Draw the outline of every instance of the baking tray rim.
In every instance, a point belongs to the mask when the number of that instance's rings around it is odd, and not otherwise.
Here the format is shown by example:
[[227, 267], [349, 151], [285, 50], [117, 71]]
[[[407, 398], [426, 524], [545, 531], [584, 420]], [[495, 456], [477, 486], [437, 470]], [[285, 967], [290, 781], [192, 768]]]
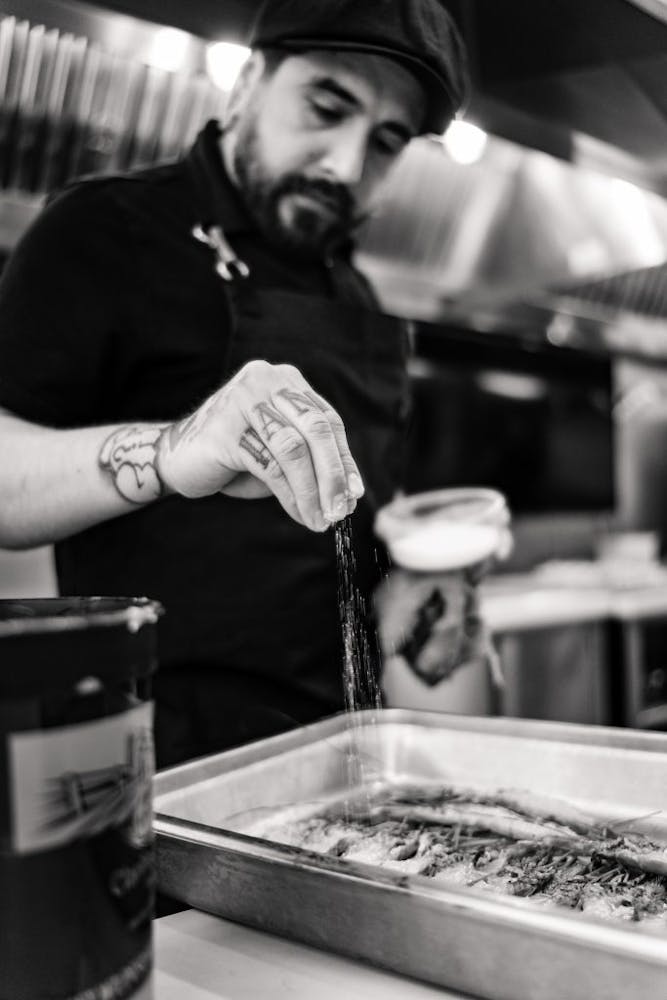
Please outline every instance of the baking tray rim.
[[367, 723], [384, 726], [393, 724], [417, 725], [425, 729], [446, 729], [550, 742], [667, 754], [667, 734], [625, 728], [513, 718], [500, 716], [472, 716], [413, 709], [383, 708], [351, 712], [343, 711], [289, 731], [158, 771], [153, 778], [154, 799], [183, 788], [182, 778], [203, 769], [214, 775], [223, 774], [320, 740], [344, 735]]

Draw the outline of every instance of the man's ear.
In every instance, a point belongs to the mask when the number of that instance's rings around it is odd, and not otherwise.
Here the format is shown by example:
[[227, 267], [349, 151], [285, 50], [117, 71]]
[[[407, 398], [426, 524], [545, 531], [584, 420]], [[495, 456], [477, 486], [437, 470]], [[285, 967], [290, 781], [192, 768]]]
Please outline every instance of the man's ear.
[[259, 83], [264, 73], [266, 63], [264, 54], [257, 50], [252, 52], [241, 68], [238, 76], [230, 93], [226, 104], [224, 126], [228, 128], [234, 124], [244, 109]]

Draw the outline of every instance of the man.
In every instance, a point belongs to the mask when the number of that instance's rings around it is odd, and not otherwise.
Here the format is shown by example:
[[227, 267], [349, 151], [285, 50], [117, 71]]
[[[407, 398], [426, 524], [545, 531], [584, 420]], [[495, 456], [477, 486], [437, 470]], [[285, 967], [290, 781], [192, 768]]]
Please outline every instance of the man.
[[0, 545], [16, 548], [54, 542], [61, 593], [145, 594], [164, 603], [156, 694], [156, 741], [159, 767], [331, 714], [343, 706], [335, 547], [331, 525], [353, 513], [357, 587], [368, 598], [380, 574], [372, 536], [373, 515], [400, 485], [400, 439], [406, 403], [405, 340], [402, 324], [378, 313], [371, 289], [350, 263], [353, 231], [373, 207], [388, 172], [413, 136], [444, 129], [461, 101], [465, 82], [460, 41], [446, 12], [435, 0], [268, 0], [253, 30], [252, 51], [229, 101], [224, 124], [209, 123], [184, 161], [129, 175], [81, 182], [52, 201], [12, 256], [0, 290]]

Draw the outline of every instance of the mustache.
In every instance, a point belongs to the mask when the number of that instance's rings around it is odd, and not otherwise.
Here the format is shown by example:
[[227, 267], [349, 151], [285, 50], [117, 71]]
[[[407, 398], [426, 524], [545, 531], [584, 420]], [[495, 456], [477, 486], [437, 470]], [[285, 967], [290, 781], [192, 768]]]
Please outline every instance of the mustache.
[[355, 221], [356, 209], [355, 201], [350, 192], [344, 185], [318, 178], [310, 178], [294, 174], [290, 174], [283, 178], [276, 186], [273, 193], [275, 200], [287, 195], [296, 194], [302, 194], [325, 203], [333, 209], [344, 224], [350, 224]]

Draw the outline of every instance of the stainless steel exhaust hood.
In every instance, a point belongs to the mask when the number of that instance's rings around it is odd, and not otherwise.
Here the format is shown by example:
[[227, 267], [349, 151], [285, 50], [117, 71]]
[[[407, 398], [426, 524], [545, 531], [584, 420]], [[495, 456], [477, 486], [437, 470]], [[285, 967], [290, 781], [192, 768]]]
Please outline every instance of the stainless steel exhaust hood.
[[[518, 303], [538, 302], [541, 292], [550, 297], [567, 292], [574, 301], [579, 285], [589, 302], [666, 316], [667, 297], [661, 296], [657, 270], [667, 261], [667, 203], [661, 196], [620, 179], [579, 167], [492, 137], [479, 163], [463, 166], [454, 163], [439, 142], [420, 140], [413, 145], [391, 179], [384, 206], [363, 233], [361, 261], [372, 276], [389, 311], [436, 321], [457, 313], [482, 316]], [[637, 280], [623, 292], [617, 276], [650, 271], [651, 282], [646, 287], [647, 303]]]
[[[469, 118], [495, 130], [478, 162], [464, 166], [453, 161], [440, 140], [416, 140], [390, 180], [383, 205], [362, 231], [359, 260], [374, 282], [387, 310], [416, 319], [463, 322], [487, 331], [511, 325], [551, 330], [551, 336], [601, 341], [600, 327], [640, 330], [644, 341], [664, 338], [667, 205], [659, 193], [667, 189], [667, 73], [667, 27], [661, 18], [664, 0], [515, 0], [500, 7], [495, 0], [449, 0], [470, 46], [474, 85]], [[180, 31], [182, 58], [178, 72], [151, 64], [150, 49], [161, 26], [74, 0], [0, 0], [0, 245], [11, 244], [48, 189], [79, 172], [114, 170], [179, 154], [206, 118], [220, 114], [226, 97], [205, 74], [206, 40]], [[207, 41], [224, 25], [228, 38], [237, 39], [254, 3], [222, 5], [200, 1], [193, 5]], [[157, 9], [147, 1], [131, 3], [110, 5], [139, 13]], [[179, 25], [179, 4], [168, 2], [164, 19]]]

